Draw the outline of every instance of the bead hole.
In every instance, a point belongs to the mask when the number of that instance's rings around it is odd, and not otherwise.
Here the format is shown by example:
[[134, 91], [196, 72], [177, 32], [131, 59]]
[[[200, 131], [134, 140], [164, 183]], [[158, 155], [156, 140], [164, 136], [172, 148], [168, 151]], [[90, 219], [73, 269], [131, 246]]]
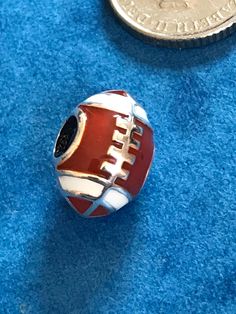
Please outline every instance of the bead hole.
[[60, 132], [56, 143], [55, 148], [54, 154], [55, 158], [57, 158], [63, 155], [68, 149], [71, 145], [74, 140], [77, 133], [78, 128], [78, 124], [77, 119], [75, 116], [70, 116], [72, 117], [69, 117], [62, 128]]

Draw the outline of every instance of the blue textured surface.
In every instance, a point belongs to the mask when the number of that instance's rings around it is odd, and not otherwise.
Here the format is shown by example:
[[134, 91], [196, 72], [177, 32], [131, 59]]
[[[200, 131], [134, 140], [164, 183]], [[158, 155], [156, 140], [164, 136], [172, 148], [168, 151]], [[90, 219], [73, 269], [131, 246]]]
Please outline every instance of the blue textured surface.
[[[1, 39], [0, 54], [1, 66], [0, 88], [1, 92], [0, 125], [1, 139], [0, 163], [1, 201], [0, 224], [0, 313], [56, 313], [60, 314], [95, 313], [210, 313], [236, 313], [235, 264], [235, 166], [236, 36], [202, 49], [179, 51], [149, 46], [128, 34], [114, 18], [106, 1], [96, 0], [13, 0], [5, 0], [0, 3]], [[129, 91], [147, 110], [155, 131], [156, 153], [153, 167], [145, 188], [137, 200], [115, 215], [106, 219], [84, 220], [68, 207], [57, 190], [51, 158], [53, 143], [61, 123], [78, 102], [95, 93], [113, 88], [123, 88]]]

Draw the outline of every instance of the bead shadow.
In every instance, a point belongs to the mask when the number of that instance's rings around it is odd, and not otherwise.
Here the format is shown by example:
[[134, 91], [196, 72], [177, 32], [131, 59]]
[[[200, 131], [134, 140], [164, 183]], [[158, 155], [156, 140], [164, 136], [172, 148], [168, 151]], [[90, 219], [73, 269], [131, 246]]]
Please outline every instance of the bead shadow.
[[113, 274], [118, 272], [123, 263], [123, 259], [126, 255], [131, 245], [136, 221], [135, 205], [131, 204], [117, 214], [106, 218], [90, 219], [86, 219], [82, 218], [74, 211], [69, 206], [58, 193], [56, 200], [50, 200], [48, 206], [55, 216], [50, 222], [54, 225], [49, 225], [45, 228], [46, 232], [43, 239], [40, 258], [41, 261], [38, 272], [38, 277], [29, 286], [31, 290], [37, 288], [39, 306], [42, 312], [59, 313], [71, 313], [76, 309], [82, 311], [89, 312], [88, 307], [99, 291], [107, 281], [112, 279]]
[[[61, 118], [48, 114], [41, 114], [54, 106], [56, 96], [53, 91], [48, 94], [49, 100], [42, 105], [33, 107], [28, 128], [31, 135], [31, 142], [24, 141], [18, 150], [19, 156], [23, 156], [27, 150], [27, 168], [22, 167], [20, 173], [28, 178], [27, 185], [22, 192], [22, 197], [25, 208], [21, 213], [26, 217], [34, 217], [36, 221], [32, 230], [32, 239], [28, 244], [22, 275], [24, 279], [19, 284], [25, 294], [24, 302], [30, 310], [30, 304], [37, 303], [41, 313], [71, 313], [76, 309], [86, 308], [95, 296], [97, 291], [120, 269], [124, 259], [129, 257], [129, 251], [132, 244], [136, 224], [139, 219], [137, 212], [141, 211], [135, 202], [129, 205], [118, 213], [106, 218], [90, 219], [81, 218], [65, 201], [56, 187], [56, 181], [52, 161], [52, 146], [57, 134]], [[65, 105], [60, 112], [60, 117], [65, 116], [68, 110]], [[61, 97], [61, 103], [67, 103], [67, 96]], [[28, 203], [24, 201], [31, 195]]]
[[[153, 68], [168, 68], [175, 70], [190, 68], [206, 64], [215, 63], [217, 59], [224, 58], [231, 51], [236, 48], [236, 33], [227, 38], [207, 46], [191, 49], [171, 49], [158, 46], [154, 44], [146, 43], [142, 40], [136, 37], [133, 33], [131, 35], [129, 29], [122, 24], [115, 15], [108, 1], [103, 1], [101, 9], [101, 25], [108, 38], [108, 40], [127, 56], [133, 59], [132, 62], [142, 63]], [[112, 25], [112, 27], [108, 27], [108, 25]]]

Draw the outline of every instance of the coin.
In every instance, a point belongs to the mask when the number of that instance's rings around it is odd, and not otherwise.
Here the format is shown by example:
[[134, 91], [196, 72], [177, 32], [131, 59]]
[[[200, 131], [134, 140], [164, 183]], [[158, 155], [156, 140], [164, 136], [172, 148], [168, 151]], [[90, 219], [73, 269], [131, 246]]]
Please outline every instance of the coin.
[[121, 20], [133, 30], [147, 38], [154, 40], [163, 45], [178, 47], [187, 47], [203, 45], [220, 39], [232, 33], [236, 28], [236, 0], [109, 0], [115, 12]]

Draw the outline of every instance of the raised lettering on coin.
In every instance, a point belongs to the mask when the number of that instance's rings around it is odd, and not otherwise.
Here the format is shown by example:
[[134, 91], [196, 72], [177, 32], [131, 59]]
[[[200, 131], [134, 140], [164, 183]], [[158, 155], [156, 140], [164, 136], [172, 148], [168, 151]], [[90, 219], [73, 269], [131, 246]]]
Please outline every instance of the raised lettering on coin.
[[134, 30], [145, 36], [158, 41], [158, 43], [176, 46], [188, 46], [205, 44], [221, 38], [228, 34], [236, 28], [236, 0], [147, 0], [110, 0], [112, 6], [116, 13], [122, 20], [126, 24]]

